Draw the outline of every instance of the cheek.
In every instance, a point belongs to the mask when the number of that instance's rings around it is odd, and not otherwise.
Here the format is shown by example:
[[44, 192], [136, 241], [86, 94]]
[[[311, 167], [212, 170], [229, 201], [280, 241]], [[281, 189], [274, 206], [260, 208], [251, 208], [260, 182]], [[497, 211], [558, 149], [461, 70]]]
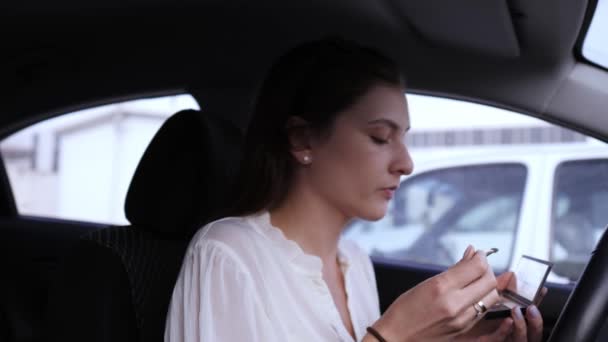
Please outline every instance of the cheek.
[[383, 161], [380, 155], [365, 153], [351, 153], [345, 150], [344, 153], [336, 155], [331, 159], [326, 160], [313, 167], [312, 180], [317, 192], [332, 206], [349, 217], [356, 217], [373, 221], [380, 219], [385, 215], [388, 208], [388, 202], [378, 190], [383, 184], [386, 172], [382, 169]]
[[336, 146], [332, 149], [327, 149], [323, 154], [316, 173], [315, 178], [320, 190], [326, 193], [327, 196], [332, 197], [335, 201], [346, 202], [351, 202], [352, 206], [357, 204], [354, 202], [366, 201], [375, 195], [377, 188], [382, 185], [386, 172], [384, 169], [386, 164], [382, 153], [374, 149], [372, 144], [357, 143], [353, 142], [348, 146]]
[[321, 171], [319, 177], [325, 175], [330, 186], [335, 185], [342, 185], [351, 189], [366, 178], [367, 171], [373, 164], [373, 160], [371, 160], [369, 151], [364, 150], [366, 147], [356, 142], [349, 144], [335, 145], [323, 151], [321, 156], [322, 160]]

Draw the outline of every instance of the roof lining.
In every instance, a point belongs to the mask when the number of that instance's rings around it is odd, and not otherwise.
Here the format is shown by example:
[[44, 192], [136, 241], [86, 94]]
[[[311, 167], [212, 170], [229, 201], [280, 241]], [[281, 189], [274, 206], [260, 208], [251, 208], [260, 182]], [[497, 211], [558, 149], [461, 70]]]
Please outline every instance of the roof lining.
[[[474, 49], [459, 41], [433, 41], [409, 21], [412, 13], [406, 6], [429, 6], [414, 0], [392, 1], [315, 0], [294, 4], [277, 0], [266, 0], [254, 5], [241, 0], [178, 0], [170, 5], [168, 0], [155, 0], [152, 5], [138, 0], [118, 16], [103, 10], [99, 17], [88, 16], [52, 18], [35, 17], [43, 12], [28, 12], [2, 23], [7, 32], [24, 29], [27, 38], [6, 37], [13, 59], [5, 62], [6, 56], [0, 56], [0, 68], [8, 67], [10, 73], [26, 48], [36, 48], [52, 42], [52, 46], [67, 47], [54, 50], [51, 59], [42, 61], [44, 67], [25, 80], [10, 74], [0, 82], [8, 91], [2, 93], [0, 125], [17, 125], [57, 113], [56, 109], [115, 98], [120, 94], [144, 94], [160, 89], [195, 89], [234, 88], [246, 98], [254, 92], [256, 84], [275, 57], [294, 43], [327, 32], [339, 32], [381, 48], [405, 66], [412, 89], [424, 89], [457, 97], [467, 94], [466, 98], [487, 103], [498, 103], [545, 119], [576, 123], [576, 116], [560, 112], [553, 103], [576, 84], [567, 81], [576, 61], [573, 51], [587, 8], [586, 3], [567, 0], [547, 0], [535, 2], [524, 0], [484, 0], [509, 18], [519, 54], [503, 54]], [[72, 0], [59, 0], [50, 10], [60, 13], [92, 7]], [[85, 26], [77, 26], [92, 39], [86, 44], [71, 34], [75, 25], [84, 22]], [[150, 14], [144, 22], [136, 21], [138, 9]], [[107, 0], [106, 9], [118, 5], [119, 0]], [[585, 121], [584, 126], [591, 130], [602, 129]], [[175, 25], [163, 25], [173, 19], [183, 19]], [[441, 5], [449, 0], [429, 0]], [[463, 21], [454, 19], [449, 28]], [[101, 24], [113, 21], [111, 29]], [[60, 25], [47, 25], [59, 19]], [[161, 13], [165, 4], [169, 9]], [[314, 21], [315, 25], [304, 25]]]
[[405, 0], [394, 4], [398, 11], [404, 14], [405, 18], [421, 37], [432, 44], [439, 46], [461, 49], [495, 57], [506, 58], [512, 58], [519, 57], [521, 52], [518, 39], [511, 16], [511, 10], [506, 0], [471, 0], [467, 2], [467, 6], [463, 7], [461, 3], [449, 0], [428, 0], [424, 1], [410, 0]]

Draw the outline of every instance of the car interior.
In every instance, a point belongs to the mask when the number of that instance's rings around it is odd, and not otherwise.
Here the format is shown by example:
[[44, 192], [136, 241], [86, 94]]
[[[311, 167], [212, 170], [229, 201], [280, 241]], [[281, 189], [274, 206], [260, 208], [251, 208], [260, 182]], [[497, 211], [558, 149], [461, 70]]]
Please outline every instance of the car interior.
[[[0, 4], [1, 72], [0, 139], [40, 121], [80, 109], [126, 100], [185, 93], [191, 94], [202, 109], [178, 112], [165, 122], [147, 148], [130, 183], [125, 208], [127, 226], [19, 214], [4, 163], [0, 163], [0, 262], [4, 275], [0, 284], [0, 341], [162, 341], [167, 306], [188, 240], [201, 225], [218, 217], [231, 200], [225, 196], [238, 168], [241, 144], [258, 86], [272, 62], [289, 48], [305, 41], [336, 34], [377, 48], [397, 61], [407, 76], [407, 92], [461, 99], [516, 111], [584, 133], [601, 141], [608, 141], [608, 69], [583, 57], [582, 45], [599, 0], [481, 1], [458, 2], [446, 0], [361, 1], [351, 0], [291, 2], [268, 0], [254, 2], [201, 0], [155, 1], [35, 1]], [[548, 284], [549, 292], [540, 306], [544, 319], [544, 338], [553, 341], [584, 341], [608, 339], [604, 326], [608, 305], [608, 240], [602, 238], [580, 280], [573, 284]], [[374, 263], [382, 311], [403, 292], [445, 268], [413, 263], [405, 265], [375, 258]], [[564, 220], [564, 233], [568, 233], [570, 221]]]

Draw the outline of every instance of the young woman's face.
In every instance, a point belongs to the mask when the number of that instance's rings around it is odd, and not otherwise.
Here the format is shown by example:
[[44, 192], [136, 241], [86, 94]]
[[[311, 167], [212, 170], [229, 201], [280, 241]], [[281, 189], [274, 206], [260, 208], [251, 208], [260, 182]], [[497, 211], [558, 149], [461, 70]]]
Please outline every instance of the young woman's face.
[[330, 134], [311, 143], [311, 153], [312, 161], [309, 166], [308, 179], [320, 195], [348, 218], [358, 217], [368, 220], [377, 220], [385, 215], [390, 200], [399, 184], [400, 176], [410, 174], [413, 169], [413, 163], [404, 142], [404, 137], [410, 126], [407, 103], [402, 89], [389, 85], [379, 84], [374, 86], [361, 98], [348, 109], [338, 114]]

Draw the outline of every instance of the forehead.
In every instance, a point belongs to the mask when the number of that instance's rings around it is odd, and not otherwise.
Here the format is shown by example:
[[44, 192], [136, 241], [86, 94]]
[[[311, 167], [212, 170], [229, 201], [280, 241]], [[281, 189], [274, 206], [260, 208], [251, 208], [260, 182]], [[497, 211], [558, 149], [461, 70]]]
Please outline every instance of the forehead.
[[[384, 119], [389, 120], [398, 125], [401, 130], [406, 130], [409, 126], [409, 116], [407, 103], [405, 95], [401, 88], [389, 85], [381, 84], [373, 86], [360, 98], [350, 107], [343, 113], [348, 115], [341, 115], [344, 119], [356, 122], [360, 124], [366, 124], [373, 120]], [[379, 121], [380, 125], [383, 122]]]

